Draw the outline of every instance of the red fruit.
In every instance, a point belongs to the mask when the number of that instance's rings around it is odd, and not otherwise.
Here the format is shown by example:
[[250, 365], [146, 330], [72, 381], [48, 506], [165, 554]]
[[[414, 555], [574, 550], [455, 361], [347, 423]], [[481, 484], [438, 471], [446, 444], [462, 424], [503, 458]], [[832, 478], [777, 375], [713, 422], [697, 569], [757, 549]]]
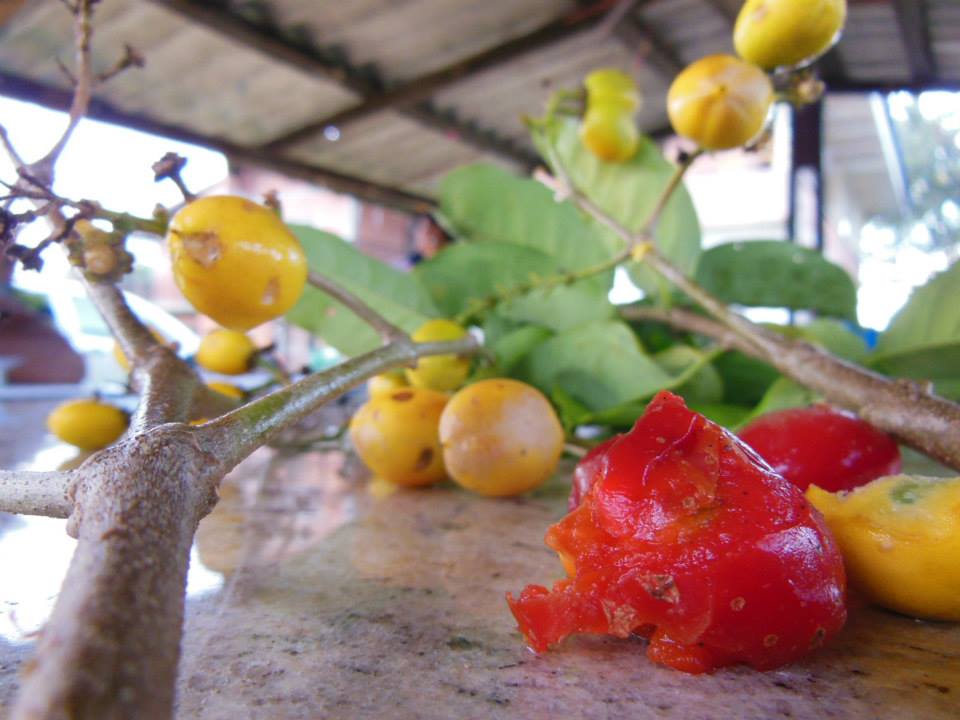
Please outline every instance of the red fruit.
[[571, 492], [568, 502], [568, 510], [572, 511], [577, 507], [598, 476], [605, 470], [606, 452], [623, 435], [615, 435], [593, 448], [582, 458], [574, 469]]
[[540, 652], [576, 632], [603, 633], [623, 637], [637, 632], [649, 637], [648, 658], [683, 671], [697, 673], [741, 662], [765, 671], [800, 658], [836, 634], [846, 620], [845, 577], [841, 557], [819, 515], [796, 487], [774, 473], [747, 447], [722, 428], [689, 410], [680, 398], [664, 391], [653, 400], [633, 429], [594, 454], [594, 481], [574, 511], [548, 530], [546, 541], [565, 560], [571, 576], [556, 583], [552, 590], [533, 585], [507, 600], [530, 647]]
[[850, 413], [821, 404], [805, 408], [787, 409], [766, 414], [753, 421], [739, 433], [740, 439], [747, 443], [779, 473], [804, 491], [811, 483], [831, 492], [852, 489], [882, 476], [898, 474], [901, 470], [901, 460], [898, 446], [892, 438]]

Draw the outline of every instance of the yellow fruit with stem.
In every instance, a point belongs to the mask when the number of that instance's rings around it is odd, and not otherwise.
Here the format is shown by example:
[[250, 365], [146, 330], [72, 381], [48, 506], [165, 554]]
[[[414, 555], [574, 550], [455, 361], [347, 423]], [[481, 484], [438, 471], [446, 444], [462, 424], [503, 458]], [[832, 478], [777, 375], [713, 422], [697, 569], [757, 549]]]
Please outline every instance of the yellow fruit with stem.
[[274, 211], [243, 198], [232, 196], [209, 196], [192, 201], [175, 214], [168, 226], [167, 241], [171, 253], [174, 278], [181, 291], [194, 308], [231, 330], [245, 331], [284, 314], [297, 302], [304, 288], [308, 271], [306, 257], [298, 240]]
[[756, 137], [763, 128], [774, 97], [772, 84], [768, 76], [756, 66], [729, 55], [711, 55], [692, 63], [675, 78], [668, 92], [667, 109], [672, 126], [679, 135], [690, 139], [706, 150], [722, 150], [743, 146]]
[[250, 371], [257, 349], [253, 342], [242, 332], [226, 329], [217, 329], [204, 336], [200, 343], [195, 359], [200, 366], [213, 372], [229, 375], [237, 375]]
[[793, 67], [808, 64], [827, 51], [838, 40], [846, 18], [847, 0], [747, 0], [741, 9], [734, 27], [734, 45], [738, 54], [745, 60], [768, 70], [780, 67]]

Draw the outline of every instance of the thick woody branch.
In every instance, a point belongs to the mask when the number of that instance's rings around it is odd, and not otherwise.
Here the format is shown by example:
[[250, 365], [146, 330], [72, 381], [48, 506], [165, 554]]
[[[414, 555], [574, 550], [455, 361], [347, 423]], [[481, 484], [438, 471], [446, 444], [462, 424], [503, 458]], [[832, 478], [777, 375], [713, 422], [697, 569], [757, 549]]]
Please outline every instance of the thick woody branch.
[[330, 279], [314, 271], [309, 271], [308, 280], [311, 286], [324, 292], [339, 302], [378, 332], [383, 342], [387, 343], [394, 340], [404, 341], [408, 336], [404, 331], [388, 321], [363, 302], [360, 298]]
[[12, 720], [129, 718], [168, 720], [171, 716], [183, 613], [185, 581], [191, 543], [199, 519], [213, 507], [218, 476], [210, 472], [217, 462], [195, 444], [189, 425], [166, 425], [126, 439], [89, 459], [76, 479], [74, 508], [67, 528], [79, 541], [50, 620], [42, 631], [32, 660], [24, 666], [20, 691], [11, 716]]
[[926, 385], [907, 379], [894, 380], [833, 356], [820, 348], [764, 330], [762, 338], [764, 349], [746, 341], [723, 324], [682, 309], [662, 310], [647, 308], [628, 308], [621, 313], [627, 319], [659, 321], [678, 329], [695, 332], [771, 364], [786, 376], [823, 396], [827, 401], [855, 412], [866, 421], [890, 434], [903, 443], [955, 469], [960, 471], [960, 405], [932, 394]]
[[627, 320], [656, 322], [668, 325], [678, 330], [695, 333], [714, 340], [723, 348], [734, 349], [769, 362], [769, 356], [760, 352], [755, 346], [745, 341], [741, 336], [722, 324], [705, 316], [680, 308], [667, 309], [641, 306], [627, 307], [620, 310], [620, 316]]
[[71, 482], [74, 474], [66, 472], [41, 472], [0, 470], [0, 512], [34, 515], [59, 518], [67, 518], [72, 509], [72, 502], [69, 496]]

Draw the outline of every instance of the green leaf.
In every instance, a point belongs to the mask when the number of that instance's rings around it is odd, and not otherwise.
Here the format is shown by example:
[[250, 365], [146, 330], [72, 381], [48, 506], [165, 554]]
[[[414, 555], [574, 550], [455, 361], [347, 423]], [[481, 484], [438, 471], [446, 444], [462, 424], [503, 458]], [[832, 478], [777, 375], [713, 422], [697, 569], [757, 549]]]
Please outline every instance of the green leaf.
[[[413, 331], [428, 319], [440, 315], [426, 290], [413, 276], [395, 269], [365, 254], [335, 235], [303, 226], [291, 225], [291, 229], [301, 241], [310, 267], [332, 279], [355, 294], [393, 323], [408, 331]], [[298, 302], [286, 315], [289, 321], [315, 334], [346, 355], [354, 355], [374, 349], [380, 344], [379, 337], [369, 326], [323, 292], [308, 286]]]
[[819, 252], [784, 241], [768, 241], [758, 240], [720, 245], [704, 252], [697, 267], [695, 278], [702, 286], [725, 302], [749, 306], [780, 307], [798, 310], [812, 310], [822, 314], [852, 320], [856, 319], [856, 289], [849, 275], [841, 268], [829, 262]]
[[673, 390], [688, 402], [711, 403], [720, 403], [723, 398], [723, 382], [719, 373], [710, 363], [712, 355], [683, 344], [678, 344], [652, 355], [654, 361], [671, 376], [677, 377], [686, 374], [689, 378]]
[[561, 423], [566, 432], [570, 433], [577, 427], [585, 423], [590, 415], [590, 411], [585, 405], [574, 398], [561, 387], [555, 387], [551, 394], [551, 400], [557, 409]]
[[[534, 248], [515, 244], [489, 241], [481, 243], [459, 242], [449, 246], [429, 260], [416, 266], [413, 274], [428, 289], [438, 307], [448, 316], [455, 316], [471, 307], [471, 303], [508, 290], [522, 284], [560, 272], [562, 268], [555, 259]], [[614, 312], [604, 289], [582, 283], [535, 291], [500, 304], [498, 311], [504, 318], [537, 324], [556, 330], [564, 330], [587, 322], [610, 318]]]
[[876, 352], [869, 362], [875, 369], [894, 376], [933, 380], [939, 392], [953, 394], [960, 377], [960, 302], [960, 263], [956, 263], [947, 270], [935, 276], [928, 282], [914, 291], [906, 304], [894, 317], [889, 327], [879, 337]]
[[[528, 247], [552, 258], [555, 269], [578, 270], [598, 264], [614, 255], [621, 245], [616, 240], [587, 221], [568, 203], [558, 203], [542, 184], [533, 180], [519, 177], [493, 165], [479, 163], [458, 168], [445, 176], [440, 185], [439, 214], [443, 223], [456, 235], [468, 241], [482, 243], [506, 243]], [[587, 286], [607, 293], [612, 282], [612, 272], [605, 272], [585, 282]]]
[[713, 364], [720, 374], [724, 388], [723, 403], [752, 406], [761, 401], [768, 388], [780, 377], [780, 373], [770, 365], [736, 351], [729, 351], [717, 357]]
[[604, 321], [581, 326], [559, 334], [537, 346], [521, 366], [524, 377], [551, 396], [555, 387], [559, 387], [591, 410], [601, 410], [646, 397], [671, 384], [674, 379], [660, 368], [654, 361], [644, 354], [635, 336], [622, 321]]
[[754, 419], [769, 412], [797, 407], [805, 407], [817, 401], [819, 396], [790, 379], [782, 376], [772, 384], [760, 402], [747, 417], [742, 420], [741, 425], [745, 425]]
[[489, 346], [494, 354], [498, 368], [503, 372], [509, 374], [515, 365], [525, 357], [536, 347], [551, 337], [553, 333], [546, 329], [535, 325], [526, 325], [503, 335]]
[[[552, 166], [554, 157], [558, 158], [576, 186], [600, 207], [631, 231], [637, 231], [649, 217], [674, 171], [674, 166], [665, 160], [654, 142], [643, 136], [633, 158], [623, 163], [612, 163], [601, 161], [582, 145], [579, 136], [579, 123], [576, 119], [556, 117], [544, 124], [533, 127], [533, 139], [541, 152]], [[701, 240], [699, 222], [691, 199], [685, 188], [680, 186], [672, 195], [661, 216], [655, 231], [658, 246], [662, 253], [688, 275], [693, 273], [700, 251]], [[670, 285], [641, 265], [633, 264], [630, 268], [631, 275], [636, 283], [650, 294], [660, 297], [670, 293]], [[603, 230], [619, 246], [611, 231]]]
[[801, 337], [824, 348], [828, 351], [837, 356], [855, 363], [862, 364], [870, 353], [864, 338], [849, 329], [841, 322], [827, 318], [817, 318], [800, 328]]

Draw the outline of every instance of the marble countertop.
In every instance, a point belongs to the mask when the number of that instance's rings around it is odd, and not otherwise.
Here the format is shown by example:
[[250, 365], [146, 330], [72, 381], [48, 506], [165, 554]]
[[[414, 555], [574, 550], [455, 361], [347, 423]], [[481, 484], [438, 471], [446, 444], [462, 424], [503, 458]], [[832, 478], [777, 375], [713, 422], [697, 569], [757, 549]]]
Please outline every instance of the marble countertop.
[[[647, 662], [642, 641], [579, 637], [540, 657], [526, 650], [503, 598], [530, 582], [551, 583], [563, 572], [554, 554], [541, 543], [545, 528], [563, 514], [567, 489], [562, 475], [528, 498], [482, 499], [448, 486], [416, 491], [396, 490], [343, 470], [349, 460], [337, 453], [308, 453], [286, 456], [262, 449], [224, 481], [221, 504], [200, 524], [189, 580], [186, 625], [178, 693], [178, 719], [315, 718], [717, 718], [957, 718], [960, 704], [960, 625], [924, 623], [869, 608], [854, 609], [848, 626], [830, 646], [803, 662], [768, 674], [737, 668], [695, 678]], [[30, 632], [42, 624], [72, 549], [61, 521], [0, 517], [0, 719], [15, 690], [17, 669], [31, 649]], [[20, 432], [15, 443], [0, 444], [0, 466], [56, 467], [70, 452], [42, 434], [46, 406], [16, 403], [4, 407], [19, 429], [37, 421], [41, 430]]]

